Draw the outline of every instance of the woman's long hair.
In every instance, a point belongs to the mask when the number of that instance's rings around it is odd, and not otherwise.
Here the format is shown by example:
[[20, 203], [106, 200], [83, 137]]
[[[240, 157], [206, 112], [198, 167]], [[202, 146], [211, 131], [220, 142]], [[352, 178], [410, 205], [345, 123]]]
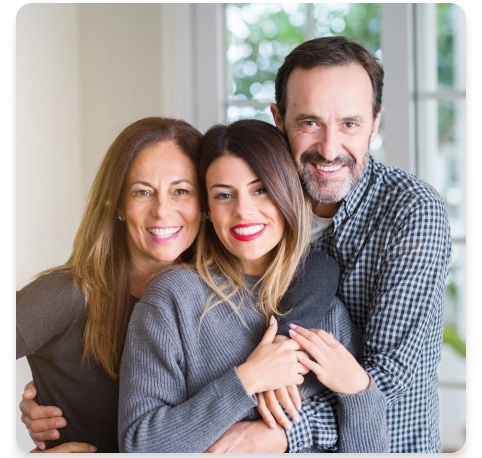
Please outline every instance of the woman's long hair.
[[87, 204], [78, 230], [74, 242], [72, 254], [64, 265], [45, 271], [38, 275], [57, 270], [70, 270], [74, 284], [80, 287], [85, 297], [85, 310], [86, 324], [83, 339], [83, 361], [87, 361], [91, 358], [104, 369], [113, 378], [117, 378], [120, 359], [125, 339], [128, 324], [132, 310], [132, 299], [129, 291], [131, 264], [126, 239], [126, 223], [118, 220], [118, 210], [122, 203], [125, 183], [128, 172], [135, 158], [147, 147], [163, 142], [172, 141], [196, 164], [202, 134], [186, 122], [168, 118], [150, 117], [136, 121], [124, 129], [118, 136], [108, 150], [101, 164], [90, 191]]
[[[241, 120], [228, 125], [215, 125], [206, 132], [201, 145], [198, 170], [203, 211], [208, 212], [208, 200], [206, 186], [206, 173], [210, 165], [217, 159], [223, 156], [233, 156], [245, 160], [263, 184], [271, 198], [285, 218], [285, 229], [282, 239], [275, 248], [272, 260], [257, 284], [259, 288], [257, 304], [267, 324], [271, 315], [280, 315], [278, 304], [288, 287], [301, 261], [306, 254], [311, 224], [311, 207], [303, 192], [295, 166], [290, 156], [288, 146], [282, 133], [275, 127], [265, 122], [257, 120]], [[240, 304], [236, 304], [230, 299], [239, 292], [243, 296], [243, 269], [240, 261], [225, 248], [216, 234], [212, 223], [208, 220], [202, 223], [196, 246], [196, 267], [199, 274], [214, 292], [208, 298], [202, 317], [212, 308], [225, 300], [242, 320], [239, 311]], [[213, 273], [221, 274], [223, 284], [216, 284]]]

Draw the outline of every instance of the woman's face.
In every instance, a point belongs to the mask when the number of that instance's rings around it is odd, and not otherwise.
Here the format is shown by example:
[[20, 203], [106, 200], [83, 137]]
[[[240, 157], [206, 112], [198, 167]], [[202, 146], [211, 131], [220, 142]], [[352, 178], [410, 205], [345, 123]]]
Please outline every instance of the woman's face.
[[206, 174], [206, 180], [208, 199], [209, 215], [217, 235], [226, 249], [240, 260], [246, 273], [252, 275], [262, 275], [265, 271], [272, 258], [272, 251], [280, 241], [283, 235], [285, 224], [284, 216], [272, 200], [262, 183], [245, 160], [228, 155], [219, 158], [210, 165]]
[[122, 207], [119, 214], [125, 217], [127, 229], [127, 243], [130, 256], [134, 266], [153, 271], [162, 266], [170, 264], [193, 243], [200, 227], [200, 211], [196, 170], [192, 162], [174, 142], [167, 141], [145, 148], [136, 158], [128, 171]]

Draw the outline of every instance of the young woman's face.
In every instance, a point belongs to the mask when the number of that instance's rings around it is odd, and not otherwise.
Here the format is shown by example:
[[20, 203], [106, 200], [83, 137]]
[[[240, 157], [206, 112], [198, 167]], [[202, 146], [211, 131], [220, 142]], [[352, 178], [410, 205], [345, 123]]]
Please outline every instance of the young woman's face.
[[125, 219], [127, 230], [127, 245], [134, 266], [153, 269], [170, 264], [192, 244], [199, 230], [200, 222], [200, 210], [196, 170], [192, 162], [175, 143], [169, 141], [146, 147], [132, 163], [127, 176], [123, 203], [120, 213]]
[[262, 183], [245, 160], [229, 155], [218, 158], [210, 165], [206, 174], [206, 183], [208, 196], [209, 216], [218, 237], [227, 250], [240, 260], [246, 273], [252, 275], [262, 275], [272, 258], [272, 251], [280, 241], [283, 235], [285, 224], [284, 216], [272, 200]]

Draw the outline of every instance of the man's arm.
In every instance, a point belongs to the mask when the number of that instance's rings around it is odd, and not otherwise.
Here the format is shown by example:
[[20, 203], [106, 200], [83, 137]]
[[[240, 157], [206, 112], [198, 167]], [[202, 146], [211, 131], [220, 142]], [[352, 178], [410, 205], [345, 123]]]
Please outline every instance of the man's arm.
[[369, 305], [370, 315], [364, 333], [364, 350], [361, 363], [385, 395], [388, 407], [395, 402], [407, 391], [410, 386], [428, 335], [432, 335], [434, 340], [433, 358], [436, 364], [436, 348], [440, 349], [443, 317], [443, 304], [445, 281], [448, 273], [451, 255], [451, 246], [449, 225], [444, 204], [441, 199], [423, 200], [401, 220], [389, 242], [374, 286], [373, 299]]

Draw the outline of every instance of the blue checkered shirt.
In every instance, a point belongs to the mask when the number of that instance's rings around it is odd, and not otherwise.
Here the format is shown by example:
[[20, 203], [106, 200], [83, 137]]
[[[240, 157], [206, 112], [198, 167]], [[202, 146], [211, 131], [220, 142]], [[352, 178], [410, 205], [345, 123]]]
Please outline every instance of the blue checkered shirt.
[[[361, 363], [387, 398], [387, 422], [391, 437], [390, 452], [440, 452], [438, 383], [437, 369], [441, 356], [444, 292], [451, 256], [451, 245], [449, 223], [445, 206], [441, 197], [432, 187], [417, 177], [401, 170], [380, 164], [370, 157], [366, 170], [360, 182], [341, 205], [331, 225], [312, 249], [324, 250], [338, 261], [341, 271], [338, 295], [345, 305], [354, 323], [363, 336], [365, 348]], [[312, 451], [335, 450], [333, 430], [337, 428], [330, 407], [336, 412], [336, 397], [332, 394], [325, 394], [304, 405], [301, 414], [302, 421], [287, 433], [290, 451], [309, 451], [297, 445], [308, 445]]]

